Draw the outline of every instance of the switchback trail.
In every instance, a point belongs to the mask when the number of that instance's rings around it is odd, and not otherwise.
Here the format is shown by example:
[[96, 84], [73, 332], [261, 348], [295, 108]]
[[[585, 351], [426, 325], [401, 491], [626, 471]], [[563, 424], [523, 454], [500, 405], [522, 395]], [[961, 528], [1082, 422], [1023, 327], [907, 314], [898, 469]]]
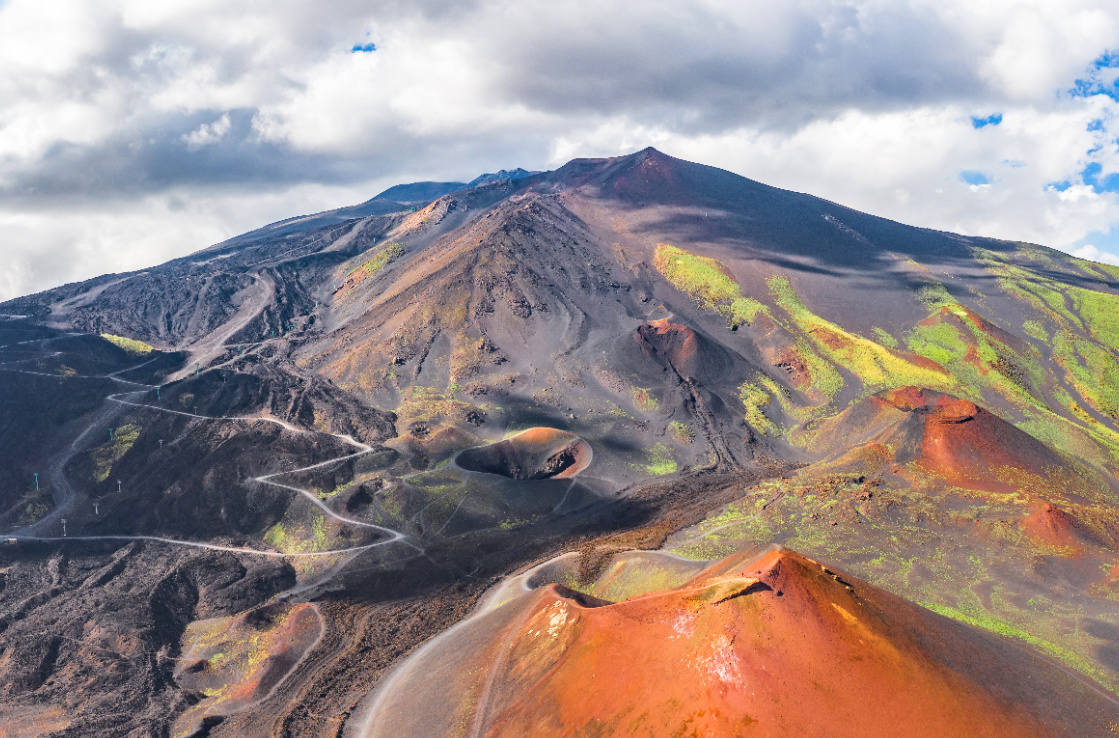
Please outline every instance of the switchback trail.
[[[288, 553], [143, 535], [63, 536], [34, 535], [59, 520], [76, 497], [63, 472], [66, 463], [79, 452], [81, 441], [116, 413], [108, 409], [102, 410], [88, 427], [73, 440], [66, 450], [52, 459], [50, 465], [50, 478], [58, 496], [55, 509], [45, 517], [24, 529], [33, 535], [15, 533], [6, 538], [18, 540], [48, 542], [55, 541], [147, 541], [244, 554], [283, 558], [305, 558], [335, 556], [356, 553], [400, 542], [420, 553], [423, 549], [402, 532], [335, 512], [310, 490], [274, 481], [278, 477], [317, 469], [363, 456], [374, 451], [372, 447], [344, 434], [327, 433], [299, 428], [279, 419], [265, 416], [206, 416], [135, 401], [144, 393], [154, 390], [157, 386], [124, 379], [118, 375], [141, 368], [156, 360], [151, 360], [105, 375], [75, 375], [68, 378], [106, 379], [140, 388], [129, 392], [110, 394], [104, 399], [117, 405], [145, 409], [208, 421], [273, 423], [292, 433], [329, 435], [358, 450], [353, 453], [294, 469], [253, 477], [248, 480], [299, 494], [329, 517], [353, 526], [370, 529], [387, 536], [386, 540], [364, 545], [318, 552]], [[21, 363], [25, 359], [0, 365], [0, 371], [5, 371], [56, 378], [61, 375], [20, 369], [8, 368], [10, 364]]]

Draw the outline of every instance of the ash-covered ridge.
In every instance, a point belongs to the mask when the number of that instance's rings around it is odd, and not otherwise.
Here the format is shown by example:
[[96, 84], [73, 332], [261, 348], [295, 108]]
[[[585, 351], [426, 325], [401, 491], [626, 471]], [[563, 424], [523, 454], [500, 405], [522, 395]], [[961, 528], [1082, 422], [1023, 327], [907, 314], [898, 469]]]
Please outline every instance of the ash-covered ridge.
[[[1067, 714], [1098, 714], [1098, 697], [1119, 690], [1119, 556], [1119, 270], [1037, 246], [918, 229], [648, 149], [623, 157], [575, 160], [551, 172], [501, 171], [478, 182], [404, 184], [357, 206], [285, 220], [154, 268], [61, 287], [1, 304], [0, 345], [0, 525], [13, 542], [1, 545], [0, 627], [1, 720], [17, 735], [338, 735], [364, 730], [360, 717], [401, 658], [511, 588], [517, 574], [567, 551], [565, 578], [542, 607], [574, 601], [589, 619], [638, 608], [631, 595], [661, 591], [669, 618], [710, 585], [676, 574], [777, 543], [791, 548], [774, 565], [803, 571], [815, 604], [796, 611], [846, 635], [859, 632], [948, 690], [935, 700], [891, 712], [965, 708], [983, 731], [1067, 731]], [[605, 712], [655, 710], [662, 725], [673, 716], [623, 690], [604, 695], [597, 713], [571, 696], [593, 691], [577, 633], [548, 656], [573, 667], [548, 675], [511, 670], [473, 724], [507, 734], [543, 717], [541, 695], [560, 712], [546, 717], [562, 732], [598, 719], [604, 732], [625, 730]], [[768, 700], [748, 708], [738, 686], [711, 702], [709, 713], [804, 728], [822, 716], [861, 726], [849, 683], [797, 667], [792, 646], [773, 666], [798, 683], [831, 683], [837, 698], [820, 714]], [[726, 602], [706, 603], [713, 623], [777, 638], [792, 600], [746, 590]], [[857, 576], [859, 602], [838, 602], [858, 623], [830, 608], [815, 560]], [[669, 653], [634, 630], [611, 658], [623, 672]], [[982, 678], [981, 644], [1026, 650], [993, 684]], [[1051, 686], [1066, 712], [1048, 718], [1029, 704], [1030, 679]], [[537, 647], [515, 628], [484, 642], [489, 649]], [[673, 565], [649, 570], [621, 565], [651, 549]], [[865, 678], [894, 693], [902, 673], [883, 668]], [[712, 655], [682, 639], [670, 653], [699, 663]], [[945, 632], [976, 648], [947, 652], [928, 645]], [[965, 697], [946, 670], [974, 675]], [[768, 664], [743, 640], [741, 664]], [[766, 607], [719, 620], [726, 605]], [[668, 700], [695, 686], [666, 682]], [[118, 693], [128, 711], [106, 711]]]

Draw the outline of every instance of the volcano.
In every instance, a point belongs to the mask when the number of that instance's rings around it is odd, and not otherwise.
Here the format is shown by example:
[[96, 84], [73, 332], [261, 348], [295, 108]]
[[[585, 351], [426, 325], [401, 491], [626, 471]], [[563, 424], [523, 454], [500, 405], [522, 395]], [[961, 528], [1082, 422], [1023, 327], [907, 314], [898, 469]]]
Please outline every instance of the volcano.
[[[60, 287], [0, 304], [0, 558], [0, 720], [11, 735], [361, 735], [372, 704], [386, 726], [472, 726], [473, 734], [515, 734], [533, 724], [556, 734], [684, 731], [802, 735], [943, 734], [1074, 735], [1107, 735], [1107, 702], [1119, 689], [1119, 618], [1114, 607], [1119, 554], [1119, 270], [1036, 245], [918, 229], [647, 149], [622, 157], [574, 160], [552, 171], [506, 170], [468, 182], [403, 183], [359, 205], [284, 220], [156, 267]], [[450, 666], [415, 669], [428, 646], [455, 643]], [[559, 555], [568, 563], [549, 589], [525, 578]], [[673, 637], [677, 618], [704, 620], [704, 629]], [[547, 641], [537, 638], [561, 609], [566, 619]]]
[[[739, 555], [713, 563], [675, 589], [637, 594], [615, 603], [538, 578], [531, 589], [449, 631], [403, 664], [375, 697], [363, 736], [452, 734], [459, 725], [476, 735], [573, 735], [592, 729], [604, 734], [805, 735], [864, 736], [1067, 736], [1106, 731], [1114, 704], [1044, 660], [1001, 643], [982, 632], [944, 619], [795, 552], [779, 549], [754, 557]], [[545, 566], [554, 577], [562, 561]], [[1074, 714], [1064, 708], [1071, 702], [1081, 706]]]

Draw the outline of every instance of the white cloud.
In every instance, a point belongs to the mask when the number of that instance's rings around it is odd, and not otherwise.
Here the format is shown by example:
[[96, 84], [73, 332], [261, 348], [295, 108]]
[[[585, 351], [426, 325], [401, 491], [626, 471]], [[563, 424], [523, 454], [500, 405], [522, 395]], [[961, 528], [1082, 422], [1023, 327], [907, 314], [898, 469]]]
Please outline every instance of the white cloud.
[[990, 20], [1003, 27], [997, 45], [982, 64], [981, 73], [999, 90], [1015, 99], [1044, 103], [1055, 91], [1067, 85], [1071, 77], [1082, 71], [1085, 63], [1084, 50], [1102, 50], [1115, 40], [1117, 19], [1102, 4], [1073, 1], [1066, 3], [1038, 2], [995, 2], [994, 7], [1000, 10], [999, 16]]
[[[306, 0], [103, 0], [11, 0], [0, 7], [0, 241], [8, 258], [0, 269], [0, 298], [113, 269], [155, 263], [281, 216], [363, 200], [388, 182], [469, 177], [489, 169], [559, 165], [571, 157], [619, 154], [654, 145], [665, 151], [916, 225], [1075, 248], [1094, 232], [1110, 233], [1119, 222], [1119, 197], [1081, 182], [1087, 164], [1099, 164], [1101, 180], [1119, 172], [1119, 104], [1106, 96], [1076, 97], [1068, 92], [1119, 36], [1119, 9], [1112, 0], [793, 0], [698, 0], [694, 2], [447, 0], [338, 0], [327, 5]], [[1002, 124], [973, 129], [969, 118], [1002, 113]], [[990, 184], [967, 185], [963, 172], [983, 172]], [[1116, 70], [1097, 70], [1099, 83], [1112, 84]], [[350, 47], [370, 42], [376, 52], [353, 54]], [[59, 272], [60, 253], [76, 254]], [[220, 203], [237, 203], [237, 216]]]
[[0, 296], [12, 296], [105, 273], [137, 270], [177, 257], [297, 213], [317, 212], [368, 198], [365, 187], [329, 187], [311, 184], [292, 187], [281, 192], [240, 194], [227, 192], [172, 191], [128, 201], [34, 213], [5, 208], [0, 209], [0, 231], [3, 235], [3, 265], [0, 269]]
[[229, 114], [225, 113], [218, 119], [212, 123], [202, 125], [196, 130], [182, 136], [182, 140], [192, 147], [200, 147], [217, 143], [228, 133], [232, 125]]
[[1088, 244], [1070, 251], [1071, 254], [1080, 258], [1107, 264], [1119, 266], [1119, 256], [1109, 252], [1102, 251], [1093, 245]]

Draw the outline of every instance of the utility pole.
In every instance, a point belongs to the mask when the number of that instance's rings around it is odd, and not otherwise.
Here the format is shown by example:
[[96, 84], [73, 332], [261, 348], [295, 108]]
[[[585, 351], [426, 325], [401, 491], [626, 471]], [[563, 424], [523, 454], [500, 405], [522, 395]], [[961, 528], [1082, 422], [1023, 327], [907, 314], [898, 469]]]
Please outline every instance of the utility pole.
[[200, 367], [200, 363], [198, 362], [196, 362], [196, 377], [199, 376]]
[[121, 482], [122, 481], [118, 480], [118, 495], [121, 491]]
[[66, 525], [67, 521], [64, 517], [60, 522], [61, 522], [62, 526], [63, 537], [66, 537], [67, 533], [66, 532]]

